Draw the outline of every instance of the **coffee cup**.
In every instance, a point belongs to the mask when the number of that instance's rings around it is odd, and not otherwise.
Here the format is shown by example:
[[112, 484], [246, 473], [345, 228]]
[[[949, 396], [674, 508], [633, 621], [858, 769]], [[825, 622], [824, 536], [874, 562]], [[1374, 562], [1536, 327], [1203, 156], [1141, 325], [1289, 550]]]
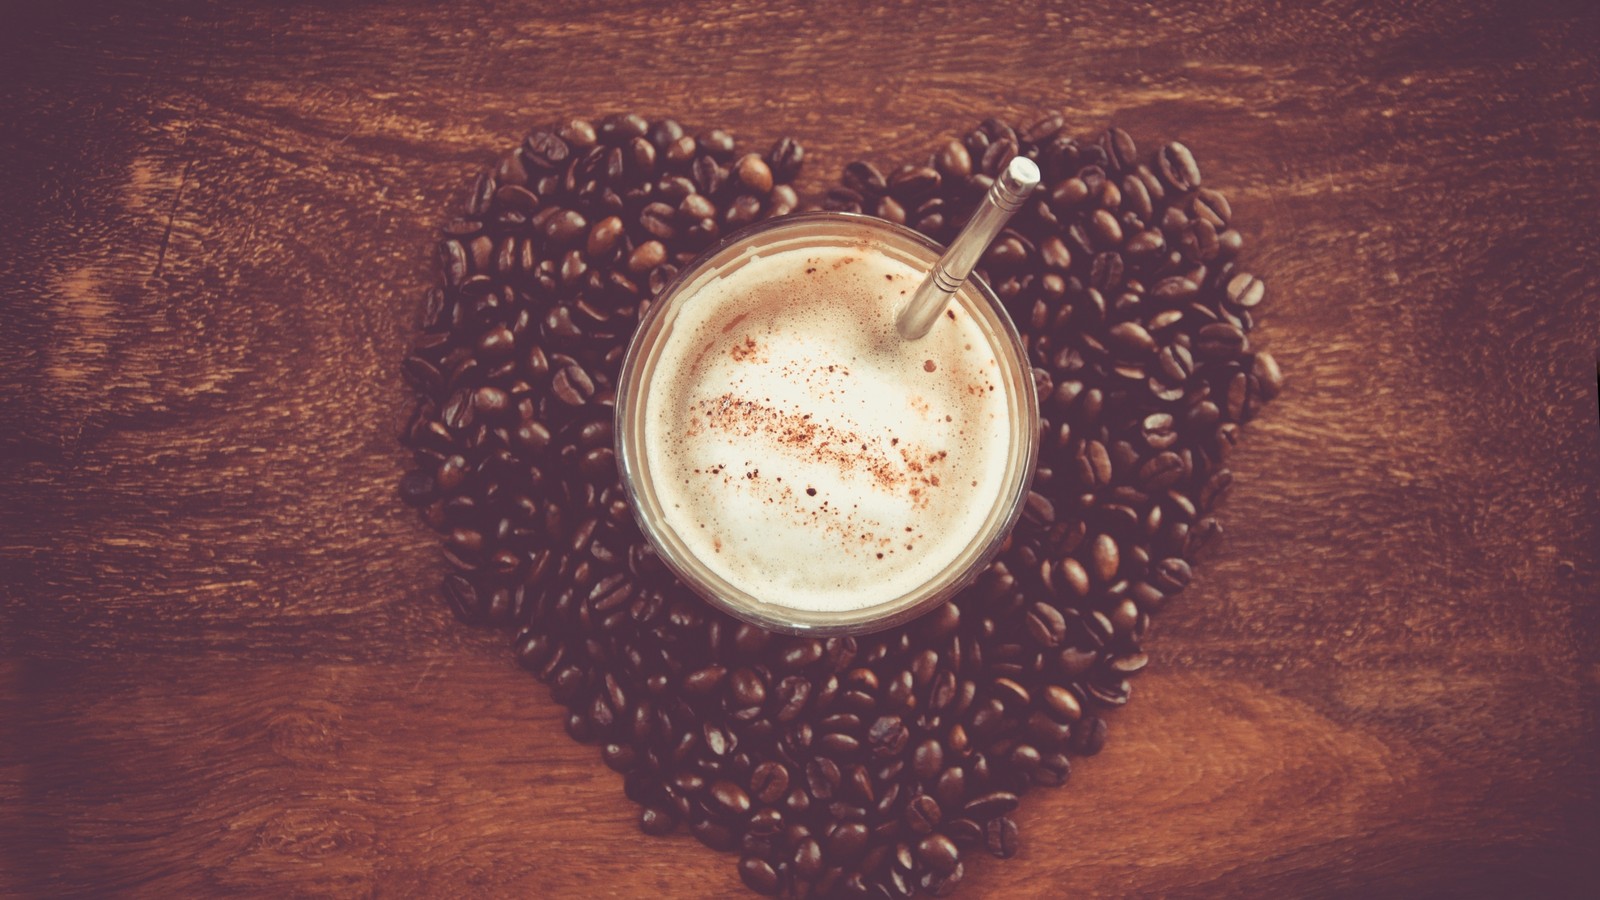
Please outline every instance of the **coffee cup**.
[[896, 332], [895, 317], [939, 258], [941, 247], [914, 231], [869, 216], [812, 212], [759, 223], [726, 237], [666, 285], [643, 317], [625, 358], [616, 396], [617, 453], [622, 480], [641, 529], [669, 569], [706, 600], [743, 620], [777, 631], [823, 635], [872, 632], [905, 623], [954, 596], [981, 573], [1002, 545], [1023, 507], [1037, 452], [1039, 408], [1024, 348], [1012, 320], [988, 286], [975, 276], [963, 283], [926, 337], [907, 341]]

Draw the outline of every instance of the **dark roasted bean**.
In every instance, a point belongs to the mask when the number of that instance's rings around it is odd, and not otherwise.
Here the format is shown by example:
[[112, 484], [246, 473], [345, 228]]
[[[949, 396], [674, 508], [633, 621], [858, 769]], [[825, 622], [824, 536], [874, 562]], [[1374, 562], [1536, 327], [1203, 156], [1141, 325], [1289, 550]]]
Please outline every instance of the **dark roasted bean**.
[[763, 803], [771, 804], [777, 802], [787, 793], [790, 779], [788, 771], [783, 764], [775, 761], [767, 761], [756, 766], [751, 777], [750, 788], [755, 797]]
[[989, 852], [998, 858], [1007, 859], [1015, 856], [1018, 848], [1018, 831], [1015, 821], [1008, 816], [999, 816], [989, 820], [985, 826], [985, 844]]
[[917, 834], [929, 834], [938, 826], [942, 816], [939, 803], [930, 795], [922, 794], [914, 797], [907, 805], [905, 815], [907, 827]]
[[934, 833], [923, 838], [915, 845], [918, 859], [935, 871], [944, 874], [952, 872], [960, 862], [960, 851], [951, 839], [942, 834]]
[[803, 147], [791, 138], [785, 137], [776, 141], [767, 154], [766, 160], [775, 178], [780, 181], [791, 181], [798, 175], [803, 165], [804, 155]]
[[1163, 147], [1157, 158], [1160, 175], [1167, 185], [1180, 192], [1187, 191], [1200, 187], [1201, 179], [1198, 167], [1189, 149], [1179, 142], [1172, 142]]

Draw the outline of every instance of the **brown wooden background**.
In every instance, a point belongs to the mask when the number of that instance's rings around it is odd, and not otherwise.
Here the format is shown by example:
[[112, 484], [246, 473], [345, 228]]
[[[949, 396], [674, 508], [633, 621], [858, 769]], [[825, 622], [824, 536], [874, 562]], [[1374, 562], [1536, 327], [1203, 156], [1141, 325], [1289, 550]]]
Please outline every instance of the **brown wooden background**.
[[515, 668], [501, 639], [459, 628], [436, 597], [437, 542], [394, 497], [405, 396], [396, 371], [430, 276], [431, 228], [476, 170], [532, 124], [628, 108], [726, 127], [761, 148], [785, 131], [805, 142], [812, 194], [858, 154], [893, 165], [997, 111], [1025, 120], [1058, 106], [1087, 134], [1115, 122], [1145, 141], [1182, 138], [1233, 200], [1272, 298], [1259, 335], [1289, 371], [1290, 388], [1247, 433], [1225, 519], [1229, 539], [1160, 622], [1133, 703], [1113, 717], [1111, 743], [1062, 790], [1028, 798], [1020, 858], [972, 862], [964, 896], [1362, 896], [1575, 894], [1595, 887], [1600, 846], [1600, 445], [1593, 376], [1600, 329], [1600, 16], [1585, 4], [1487, 2], [810, 4], [616, 1], [547, 6], [303, 4], [276, 13], [207, 5], [6, 4], [0, 59], [0, 893], [494, 894], [687, 898], [736, 892], [735, 864], [686, 838], [646, 839], [597, 751], [568, 741], [543, 687]]

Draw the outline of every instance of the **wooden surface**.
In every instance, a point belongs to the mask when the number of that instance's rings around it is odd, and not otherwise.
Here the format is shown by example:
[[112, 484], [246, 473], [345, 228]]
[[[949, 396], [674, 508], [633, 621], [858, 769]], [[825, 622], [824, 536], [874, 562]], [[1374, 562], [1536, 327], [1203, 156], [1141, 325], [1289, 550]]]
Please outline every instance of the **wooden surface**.
[[501, 638], [460, 628], [437, 599], [437, 541], [395, 498], [406, 396], [396, 371], [430, 278], [431, 229], [477, 169], [532, 124], [626, 108], [727, 127], [761, 148], [783, 132], [804, 141], [813, 195], [858, 155], [897, 165], [996, 110], [1023, 120], [1058, 106], [1087, 134], [1115, 122], [1146, 142], [1181, 137], [1232, 200], [1271, 295], [1259, 336], [1289, 371], [1289, 389], [1246, 434], [1224, 518], [1229, 537], [1147, 642], [1154, 659], [1101, 756], [1081, 764], [1067, 789], [1028, 796], [1020, 858], [972, 862], [962, 896], [1551, 896], [1594, 890], [1600, 845], [1600, 453], [1593, 366], [1600, 343], [1600, 15], [1583, 3], [962, 4], [617, 3], [563, 10], [495, 3], [407, 9], [352, 4], [263, 12], [208, 5], [9, 4], [0, 51], [0, 785], [0, 892], [14, 894], [386, 894], [690, 897], [736, 893], [735, 863], [681, 836], [647, 840], [596, 750], [569, 741], [542, 686], [515, 668]]

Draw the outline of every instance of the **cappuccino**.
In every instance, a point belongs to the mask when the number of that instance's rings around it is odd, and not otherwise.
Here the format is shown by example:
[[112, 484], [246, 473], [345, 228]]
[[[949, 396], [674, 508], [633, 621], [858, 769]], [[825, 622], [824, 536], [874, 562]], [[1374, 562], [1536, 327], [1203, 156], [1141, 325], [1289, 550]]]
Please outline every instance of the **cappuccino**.
[[896, 333], [894, 318], [927, 271], [865, 245], [798, 245], [750, 255], [697, 288], [666, 333], [645, 390], [642, 448], [663, 518], [695, 557], [734, 586], [768, 603], [816, 612], [853, 610], [886, 603], [935, 580], [976, 540], [1005, 488], [1015, 429], [1010, 395], [993, 339], [970, 310], [976, 299], [963, 292], [924, 340], [906, 341]]

